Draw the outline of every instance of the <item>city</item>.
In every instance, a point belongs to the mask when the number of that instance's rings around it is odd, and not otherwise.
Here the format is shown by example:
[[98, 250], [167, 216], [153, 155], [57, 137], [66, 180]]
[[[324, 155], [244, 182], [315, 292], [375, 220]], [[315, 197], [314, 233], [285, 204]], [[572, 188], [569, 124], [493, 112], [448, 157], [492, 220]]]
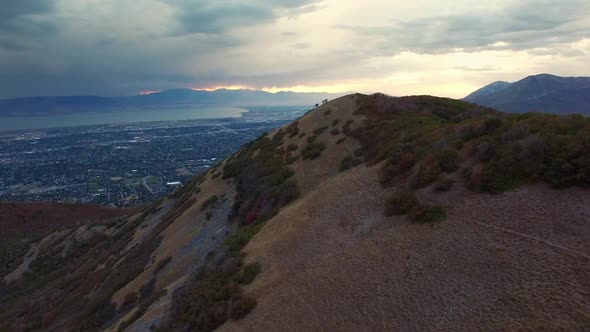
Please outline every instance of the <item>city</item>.
[[207, 169], [235, 151], [243, 144], [268, 131], [287, 123], [305, 112], [304, 108], [282, 107], [254, 107], [240, 118], [142, 123], [68, 128], [0, 133], [0, 200], [13, 201], [25, 201], [38, 200], [97, 204], [122, 207], [150, 202], [173, 191], [193, 176]]

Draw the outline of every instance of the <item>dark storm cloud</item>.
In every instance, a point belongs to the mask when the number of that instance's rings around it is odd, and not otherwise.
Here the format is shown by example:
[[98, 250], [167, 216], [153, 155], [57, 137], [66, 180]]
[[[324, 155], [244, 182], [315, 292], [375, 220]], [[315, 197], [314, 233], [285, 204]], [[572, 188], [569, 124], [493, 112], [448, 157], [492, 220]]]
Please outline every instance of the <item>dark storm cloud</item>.
[[232, 30], [273, 22], [280, 17], [287, 16], [317, 0], [252, 0], [248, 1], [222, 0], [213, 1], [193, 0], [163, 0], [111, 1], [83, 3], [76, 0], [63, 0], [59, 2], [52, 0], [3, 0], [0, 9], [0, 98], [34, 95], [51, 95], [90, 94], [111, 95], [132, 94], [141, 90], [185, 87], [195, 82], [212, 82], [216, 80], [205, 62], [215, 54], [223, 54], [227, 50], [246, 44], [252, 37], [233, 34]]
[[173, 32], [179, 34], [191, 34], [195, 33], [214, 34], [218, 34], [236, 28], [244, 26], [249, 26], [269, 22], [281, 15], [293, 15], [304, 9], [311, 10], [312, 6], [308, 6], [314, 0], [270, 1], [245, 1], [239, 2], [213, 1], [168, 0], [164, 2], [177, 7], [178, 30]]
[[52, 0], [3, 0], [0, 6], [0, 24], [6, 24], [12, 22], [14, 19], [29, 15], [41, 14], [45, 14], [50, 12], [54, 9], [54, 5]]
[[54, 25], [49, 22], [36, 20], [34, 16], [40, 16], [52, 13], [54, 9], [54, 4], [53, 0], [4, 0], [0, 6], [0, 34], [6, 35], [9, 34], [49, 32], [54, 29]]
[[15, 52], [27, 50], [28, 48], [22, 44], [16, 41], [8, 39], [0, 39], [0, 49], [2, 49], [8, 51], [17, 51]]
[[0, 50], [11, 51], [22, 51], [30, 48], [27, 45], [40, 38], [45, 38], [46, 35], [55, 33], [57, 26], [53, 22], [46, 20], [46, 15], [50, 14], [54, 12], [54, 4], [53, 0], [4, 0], [0, 6]]
[[404, 21], [396, 21], [387, 26], [361, 26], [339, 25], [335, 28], [352, 31], [373, 40], [379, 40], [374, 50], [384, 55], [395, 54], [406, 50], [423, 54], [437, 54], [450, 52], [456, 49], [463, 49], [469, 52], [494, 49], [502, 49], [523, 50], [571, 42], [590, 36], [590, 25], [587, 20], [587, 16], [590, 11], [590, 1], [584, 0], [554, 1], [542, 0], [527, 0], [514, 6], [493, 11], [474, 12], [460, 15], [434, 16]]
[[189, 7], [180, 13], [178, 18], [182, 29], [180, 33], [221, 33], [233, 28], [254, 23], [262, 22], [270, 20], [273, 16], [272, 10], [252, 6], [244, 4], [241, 4], [236, 6], [222, 5], [207, 7]]

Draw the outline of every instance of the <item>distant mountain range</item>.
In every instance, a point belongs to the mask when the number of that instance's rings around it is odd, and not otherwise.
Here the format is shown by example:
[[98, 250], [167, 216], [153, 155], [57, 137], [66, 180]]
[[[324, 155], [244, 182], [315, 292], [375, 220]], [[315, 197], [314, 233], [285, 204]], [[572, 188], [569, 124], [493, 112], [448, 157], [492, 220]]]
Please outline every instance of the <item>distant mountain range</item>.
[[0, 100], [0, 115], [7, 116], [38, 115], [47, 115], [59, 113], [73, 113], [89, 111], [121, 110], [153, 107], [215, 106], [311, 106], [325, 99], [334, 99], [341, 94], [319, 93], [299, 93], [288, 91], [274, 93], [258, 90], [251, 90], [245, 89], [235, 90], [221, 89], [213, 91], [185, 89], [175, 89], [144, 95], [113, 97], [89, 96], [50, 96], [17, 98]]
[[527, 77], [514, 83], [499, 81], [486, 86], [468, 95], [463, 100], [474, 103], [495, 108], [501, 111], [517, 113], [530, 112], [538, 112], [562, 114], [580, 113], [590, 116], [590, 77], [562, 77], [546, 74], [542, 74]]

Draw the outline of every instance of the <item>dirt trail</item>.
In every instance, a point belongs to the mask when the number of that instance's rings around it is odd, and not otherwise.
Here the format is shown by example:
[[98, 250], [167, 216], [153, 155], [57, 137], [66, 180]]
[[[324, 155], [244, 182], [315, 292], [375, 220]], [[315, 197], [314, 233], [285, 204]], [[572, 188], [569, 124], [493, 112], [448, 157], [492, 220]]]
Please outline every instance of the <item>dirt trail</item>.
[[486, 227], [494, 229], [514, 235], [533, 240], [557, 249], [579, 256], [583, 257], [590, 260], [590, 256], [578, 251], [568, 248], [564, 246], [547, 240], [536, 236], [532, 236], [509, 229], [478, 221], [475, 221], [475, 223]]

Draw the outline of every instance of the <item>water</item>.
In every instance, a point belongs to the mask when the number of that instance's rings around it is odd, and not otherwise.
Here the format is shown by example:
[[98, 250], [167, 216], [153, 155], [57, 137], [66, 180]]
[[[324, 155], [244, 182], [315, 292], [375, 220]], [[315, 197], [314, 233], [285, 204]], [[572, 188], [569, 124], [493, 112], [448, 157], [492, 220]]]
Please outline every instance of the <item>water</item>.
[[0, 131], [71, 127], [94, 125], [165, 121], [174, 121], [204, 119], [227, 118], [234, 118], [241, 117], [247, 110], [242, 108], [224, 107], [180, 107], [178, 108], [144, 109], [138, 110], [125, 110], [64, 114], [49, 116], [0, 117]]

